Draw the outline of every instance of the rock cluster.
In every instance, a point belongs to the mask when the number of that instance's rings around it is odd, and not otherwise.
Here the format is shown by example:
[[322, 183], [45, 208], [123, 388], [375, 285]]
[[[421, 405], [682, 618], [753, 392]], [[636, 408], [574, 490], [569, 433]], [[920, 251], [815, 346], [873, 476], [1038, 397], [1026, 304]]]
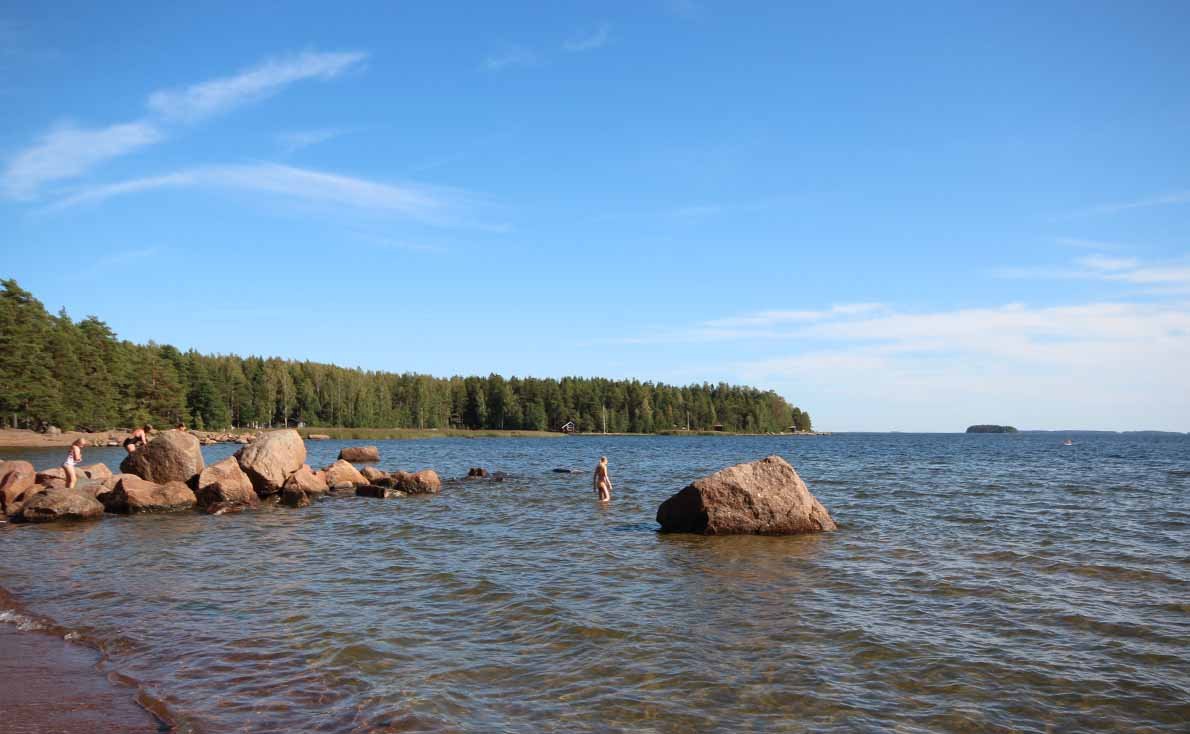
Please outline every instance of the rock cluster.
[[[259, 507], [264, 499], [294, 507], [305, 507], [337, 490], [335, 494], [384, 498], [439, 493], [442, 482], [433, 470], [388, 473], [375, 467], [365, 467], [362, 472], [344, 458], [323, 469], [313, 470], [306, 462], [305, 444], [296, 430], [285, 429], [257, 435], [234, 455], [205, 466], [198, 437], [190, 432], [175, 430], [159, 433], [137, 451], [126, 457], [115, 475], [103, 463], [78, 467], [78, 486], [67, 491], [65, 471], [59, 468], [39, 472], [27, 461], [0, 461], [0, 516], [27, 522], [96, 519], [106, 513], [130, 514], [185, 511], [196, 508], [211, 514], [223, 514]], [[347, 451], [347, 455], [379, 458], [376, 447], [353, 447], [363, 453]]]

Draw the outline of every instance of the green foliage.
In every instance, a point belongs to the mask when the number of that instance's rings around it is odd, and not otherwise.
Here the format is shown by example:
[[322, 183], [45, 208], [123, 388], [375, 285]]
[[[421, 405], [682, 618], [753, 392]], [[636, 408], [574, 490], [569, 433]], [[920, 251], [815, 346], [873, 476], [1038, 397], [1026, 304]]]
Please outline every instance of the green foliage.
[[562, 379], [506, 378], [499, 375], [441, 378], [409, 373], [376, 372], [274, 358], [204, 355], [152, 342], [143, 346], [119, 340], [106, 324], [92, 316], [75, 323], [64, 313], [55, 318], [13, 279], [0, 282], [0, 423], [32, 428], [45, 423], [96, 430], [151, 422], [164, 427], [183, 422], [208, 429], [306, 424], [350, 428], [556, 430], [571, 420], [583, 431], [644, 433], [676, 430], [711, 431], [720, 423], [725, 431], [770, 432], [811, 429], [810, 416], [773, 392], [719, 383], [680, 387], [633, 380], [567, 377]]

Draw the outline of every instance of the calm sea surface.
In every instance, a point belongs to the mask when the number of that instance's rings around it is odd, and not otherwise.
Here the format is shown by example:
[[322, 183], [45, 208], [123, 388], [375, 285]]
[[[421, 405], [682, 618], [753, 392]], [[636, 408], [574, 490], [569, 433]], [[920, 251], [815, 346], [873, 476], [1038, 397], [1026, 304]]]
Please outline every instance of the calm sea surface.
[[[825, 437], [577, 437], [553, 440], [481, 439], [380, 442], [383, 469], [435, 468], [446, 479], [477, 465], [513, 475], [505, 482], [445, 482], [441, 496], [400, 499], [331, 499], [303, 510], [276, 509], [219, 517], [191, 514], [122, 518], [58, 527], [0, 525], [0, 584], [32, 611], [103, 647], [105, 670], [136, 680], [146, 698], [164, 704], [183, 732], [591, 731], [940, 732], [1054, 731], [1187, 732], [1190, 707], [1190, 436], [1077, 435], [1072, 447], [1053, 434], [981, 435], [850, 434]], [[653, 514], [661, 501], [699, 475], [773, 453], [788, 458], [841, 525], [837, 533], [787, 538], [658, 535]], [[609, 456], [616, 496], [608, 508], [594, 501], [588, 471], [601, 453]], [[310, 442], [311, 465], [329, 464], [343, 442]], [[43, 466], [58, 465], [65, 449], [10, 451]], [[85, 458], [117, 465], [121, 450], [91, 449]], [[223, 457], [236, 447], [206, 448], [208, 462]], [[581, 467], [583, 474], [553, 474], [554, 467]]]

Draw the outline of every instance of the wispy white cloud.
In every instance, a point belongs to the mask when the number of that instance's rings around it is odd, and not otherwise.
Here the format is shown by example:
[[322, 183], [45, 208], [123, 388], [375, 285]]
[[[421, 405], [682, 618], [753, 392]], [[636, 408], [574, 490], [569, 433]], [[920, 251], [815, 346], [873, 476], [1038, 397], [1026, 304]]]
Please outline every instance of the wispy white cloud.
[[992, 273], [1000, 278], [1062, 280], [1067, 279], [1104, 281], [1140, 286], [1161, 287], [1161, 293], [1167, 294], [1183, 291], [1190, 292], [1190, 264], [1187, 260], [1155, 263], [1143, 263], [1135, 258], [1092, 255], [1075, 259], [1069, 266], [1000, 268]]
[[136, 179], [85, 189], [43, 208], [42, 213], [50, 213], [131, 194], [166, 188], [203, 188], [240, 190], [280, 196], [305, 202], [406, 217], [437, 225], [464, 224], [468, 211], [480, 205], [476, 198], [456, 189], [409, 184], [394, 184], [278, 164], [258, 163], [195, 167], [163, 175]]
[[340, 128], [322, 128], [318, 129], [302, 130], [280, 132], [277, 136], [278, 143], [286, 154], [292, 154], [298, 150], [335, 139], [351, 133], [354, 129]]
[[363, 52], [305, 53], [268, 61], [234, 76], [210, 80], [181, 89], [154, 92], [148, 97], [147, 105], [153, 114], [144, 119], [97, 128], [83, 128], [70, 124], [57, 125], [28, 147], [11, 156], [0, 174], [0, 191], [10, 198], [31, 199], [47, 184], [80, 176], [103, 163], [164, 140], [169, 122], [196, 122], [274, 93], [293, 83], [307, 79], [331, 79], [359, 66], [367, 56]]
[[530, 48], [519, 45], [511, 45], [498, 52], [488, 56], [483, 63], [483, 67], [490, 72], [500, 72], [511, 68], [532, 66], [538, 63], [537, 54]]
[[1111, 272], [1135, 269], [1138, 265], [1138, 261], [1134, 258], [1118, 257], [1110, 257], [1099, 255], [1093, 255], [1079, 258], [1075, 261], [1089, 270], [1103, 272]]
[[154, 246], [150, 247], [136, 248], [108, 253], [100, 256], [97, 261], [97, 265], [108, 266], [123, 265], [152, 257], [159, 256], [162, 252], [162, 248]]
[[807, 324], [832, 319], [847, 319], [882, 311], [887, 307], [878, 303], [851, 303], [834, 305], [828, 309], [816, 310], [770, 310], [735, 316], [707, 320], [686, 328], [659, 330], [648, 334], [610, 339], [612, 343], [634, 344], [698, 343], [743, 340], [782, 340], [795, 338], [800, 332], [789, 327], [803, 328]]
[[799, 197], [791, 195], [775, 195], [746, 200], [692, 203], [676, 206], [660, 211], [661, 215], [681, 220], [701, 220], [713, 217], [736, 215], [789, 207], [799, 202]]
[[1055, 240], [1059, 245], [1073, 248], [1106, 251], [1125, 249], [1125, 246], [1120, 244], [1080, 238], [1060, 237]]
[[1074, 218], [1117, 213], [1130, 210], [1145, 208], [1190, 203], [1190, 190], [1183, 190], [1130, 201], [1104, 204], [1068, 213], [1064, 218]]
[[171, 121], [196, 122], [227, 111], [237, 106], [269, 96], [296, 82], [312, 79], [329, 80], [357, 67], [366, 59], [366, 53], [354, 51], [332, 53], [308, 52], [270, 60], [232, 76], [210, 80], [177, 90], [163, 90], [152, 93], [148, 100], [148, 107], [163, 118]]
[[48, 183], [76, 177], [107, 161], [161, 141], [165, 135], [153, 124], [145, 120], [94, 129], [86, 129], [67, 124], [58, 126], [42, 136], [34, 145], [18, 153], [8, 161], [0, 177], [5, 192], [9, 197], [25, 199], [32, 198], [40, 187]]
[[605, 21], [600, 23], [595, 29], [587, 33], [569, 39], [563, 43], [563, 50], [570, 52], [584, 52], [598, 49], [606, 45], [610, 41], [611, 24]]
[[821, 405], [853, 403], [854, 408], [836, 408], [835, 427], [881, 429], [961, 430], [966, 424], [993, 420], [1034, 427], [1164, 428], [1185, 430], [1190, 394], [1184, 388], [1184, 366], [1190, 359], [1190, 303], [1095, 303], [1039, 308], [1021, 304], [921, 313], [889, 312], [872, 319], [811, 325], [799, 340], [804, 349], [796, 354], [737, 362], [726, 371], [735, 378], [817, 397]]
[[713, 328], [748, 327], [765, 327], [791, 323], [801, 323], [819, 321], [839, 316], [847, 316], [863, 314], [881, 310], [885, 308], [884, 304], [874, 303], [836, 304], [827, 310], [780, 310], [764, 311], [747, 315], [717, 319], [704, 322], [701, 326]]

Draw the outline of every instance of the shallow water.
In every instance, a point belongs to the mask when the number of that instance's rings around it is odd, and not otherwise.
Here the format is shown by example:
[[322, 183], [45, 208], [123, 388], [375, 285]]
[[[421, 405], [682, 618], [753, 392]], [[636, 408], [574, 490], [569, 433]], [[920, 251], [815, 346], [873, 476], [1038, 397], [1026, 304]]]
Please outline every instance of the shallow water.
[[[514, 475], [505, 482], [447, 482], [440, 497], [332, 499], [299, 511], [280, 508], [229, 516], [108, 517], [98, 523], [58, 527], [0, 526], [0, 583], [33, 611], [102, 646], [107, 669], [138, 681], [147, 698], [160, 701], [183, 732], [580, 731], [1095, 731], [1183, 732], [1190, 711], [1190, 436], [1081, 435], [1067, 448], [1057, 435], [850, 434], [819, 437], [593, 437], [380, 442], [383, 469], [432, 467], [450, 478], [478, 465]], [[722, 467], [772, 454], [787, 457], [841, 525], [837, 533], [787, 538], [670, 536], [656, 533], [656, 505], [694, 478]], [[608, 508], [595, 503], [587, 471], [601, 453], [609, 455], [616, 495]], [[331, 462], [343, 442], [309, 442], [312, 466]], [[44, 467], [61, 461], [57, 450], [17, 452]], [[121, 451], [94, 449], [85, 458], [116, 464]], [[208, 461], [231, 453], [234, 445], [206, 448]], [[582, 467], [582, 474], [553, 474], [554, 467]]]

